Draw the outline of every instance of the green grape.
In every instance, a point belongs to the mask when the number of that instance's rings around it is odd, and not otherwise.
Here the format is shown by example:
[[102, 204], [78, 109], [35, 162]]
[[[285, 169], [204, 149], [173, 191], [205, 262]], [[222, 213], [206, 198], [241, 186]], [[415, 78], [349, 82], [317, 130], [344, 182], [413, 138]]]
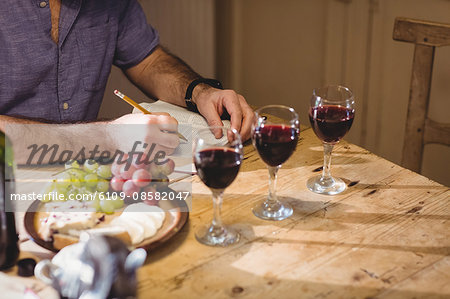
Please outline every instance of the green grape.
[[69, 173], [72, 177], [73, 178], [77, 178], [81, 180], [83, 179], [86, 174], [85, 170], [73, 168], [68, 170], [67, 169], [67, 173]]
[[117, 200], [112, 200], [112, 201], [114, 205], [115, 209], [119, 209], [123, 207], [124, 205], [124, 200], [122, 199], [115, 199]]
[[95, 185], [91, 187], [87, 187], [86, 185], [86, 189], [89, 191], [87, 192], [94, 193], [96, 190], [97, 192], [97, 185]]
[[97, 169], [97, 175], [103, 178], [110, 178], [112, 175], [111, 171], [111, 167], [108, 165], [100, 165]]
[[41, 202], [46, 203], [51, 201], [51, 197], [49, 195], [50, 193], [55, 191], [55, 187], [56, 185], [54, 181], [48, 183], [47, 184], [44, 189], [42, 193], [43, 196]]
[[93, 196], [94, 194], [90, 188], [86, 186], [79, 188], [78, 192], [80, 193], [78, 194], [84, 194], [87, 195], [83, 197], [83, 200], [90, 200]]
[[91, 198], [90, 196], [89, 204], [88, 204], [90, 208], [92, 208], [96, 210], [96, 212], [101, 212], [102, 210], [100, 204], [101, 201], [98, 196], [92, 196]]
[[87, 174], [84, 178], [84, 182], [87, 187], [93, 187], [97, 185], [98, 181], [98, 176], [96, 174], [90, 173], [92, 174]]
[[83, 182], [84, 182], [84, 179], [76, 178], [77, 177], [72, 177], [71, 183], [73, 187], [79, 188], [81, 187]]
[[95, 160], [89, 159], [85, 161], [84, 166], [84, 170], [88, 172], [93, 173], [96, 171], [99, 166], [97, 162]]
[[76, 169], [80, 168], [80, 166], [78, 162], [79, 161], [74, 160], [70, 160], [68, 161], [67, 161], [65, 165], [65, 169], [76, 168]]
[[69, 188], [70, 190], [70, 184], [69, 186], [65, 186], [65, 184], [58, 184], [57, 182], [55, 183], [54, 184], [54, 190], [52, 190], [58, 193], [65, 193]]
[[102, 211], [107, 214], [113, 214], [115, 210], [115, 208], [114, 204], [112, 200], [100, 200], [100, 206]]
[[65, 193], [61, 192], [58, 193], [64, 194], [65, 200], [76, 200], [76, 197], [78, 193], [79, 195], [79, 190], [76, 188], [72, 188], [68, 190]]
[[66, 172], [69, 173], [71, 177], [71, 182], [72, 186], [79, 188], [80, 188], [83, 182], [85, 173], [83, 170], [79, 169], [71, 169]]
[[96, 190], [100, 192], [107, 192], [109, 188], [109, 182], [107, 180], [101, 179], [100, 179], [97, 184], [96, 186]]
[[101, 212], [102, 210], [100, 204], [101, 200], [96, 197], [97, 198], [94, 198], [91, 202], [90, 206], [94, 209], [97, 211], [95, 212]]
[[57, 179], [56, 180], [56, 187], [61, 190], [64, 189], [68, 188], [71, 184], [71, 178], [70, 174], [64, 172], [60, 174], [59, 174]]

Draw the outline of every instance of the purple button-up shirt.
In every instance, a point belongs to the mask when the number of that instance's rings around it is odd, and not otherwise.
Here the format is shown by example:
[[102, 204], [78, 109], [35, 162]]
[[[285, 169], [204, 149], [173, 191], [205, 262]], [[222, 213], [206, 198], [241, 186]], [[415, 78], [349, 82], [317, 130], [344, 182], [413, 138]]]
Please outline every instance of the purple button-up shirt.
[[51, 15], [48, 0], [3, 0], [0, 9], [0, 114], [45, 119], [58, 122], [70, 122], [96, 119], [112, 64], [124, 69], [134, 66], [144, 59], [159, 43], [158, 33], [147, 23], [144, 13], [136, 0], [62, 0], [59, 28], [59, 41], [56, 45], [51, 38]]

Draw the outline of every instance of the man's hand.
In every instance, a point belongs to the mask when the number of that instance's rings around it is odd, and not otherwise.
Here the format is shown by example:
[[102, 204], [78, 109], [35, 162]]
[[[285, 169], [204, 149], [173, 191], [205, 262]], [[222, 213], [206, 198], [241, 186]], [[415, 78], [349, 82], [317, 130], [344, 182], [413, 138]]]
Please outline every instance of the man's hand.
[[176, 119], [172, 117], [167, 113], [152, 113], [151, 115], [145, 114], [127, 114], [117, 119], [110, 122], [111, 125], [108, 131], [110, 139], [117, 149], [127, 152], [131, 151], [136, 142], [141, 142], [135, 150], [143, 151], [145, 154], [150, 150], [154, 143], [155, 146], [150, 156], [155, 155], [158, 151], [162, 151], [167, 155], [171, 155], [179, 143], [179, 138], [177, 134], [178, 127], [178, 123]]
[[[223, 124], [220, 118], [225, 108], [231, 118], [231, 127], [237, 130], [240, 134], [243, 141], [249, 139], [252, 122], [254, 121], [255, 116], [253, 111], [242, 95], [238, 94], [232, 90], [222, 90], [213, 88], [205, 84], [199, 84], [194, 90], [193, 96], [192, 100], [196, 103], [198, 110], [207, 121], [210, 126], [222, 126]], [[213, 132], [216, 138], [222, 137], [222, 131], [218, 130]]]
[[[148, 96], [181, 106], [185, 106], [185, 102], [184, 98], [186, 89], [193, 80], [201, 77], [180, 59], [168, 53], [159, 46], [153, 52], [137, 65], [125, 70], [125, 73], [131, 81], [144, 91]], [[244, 97], [231, 90], [218, 90], [206, 84], [198, 84], [193, 91], [192, 101], [197, 104], [198, 110], [207, 121], [209, 125], [214, 125], [223, 126], [220, 118], [225, 108], [231, 117], [231, 127], [240, 132], [243, 141], [249, 139], [250, 135], [251, 125], [255, 117], [253, 112], [245, 100]], [[221, 137], [222, 132], [213, 132], [217, 138]]]

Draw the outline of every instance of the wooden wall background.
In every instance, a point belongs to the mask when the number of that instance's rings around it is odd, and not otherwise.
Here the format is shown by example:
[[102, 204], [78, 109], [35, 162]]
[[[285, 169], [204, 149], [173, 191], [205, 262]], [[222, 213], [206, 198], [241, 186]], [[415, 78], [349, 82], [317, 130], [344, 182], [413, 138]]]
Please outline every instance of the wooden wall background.
[[[357, 100], [357, 113], [353, 127], [346, 139], [396, 163], [400, 163], [413, 53], [413, 45], [392, 41], [392, 31], [395, 17], [402, 16], [450, 23], [450, 0], [218, 0], [140, 0], [150, 21], [161, 33], [163, 43], [189, 63], [204, 76], [216, 76], [228, 86], [241, 92], [251, 104], [260, 105], [272, 103], [283, 103], [293, 107], [300, 113], [302, 124], [308, 124], [307, 115], [310, 96], [313, 88], [326, 84], [338, 83], [347, 85], [353, 89]], [[450, 47], [437, 49], [436, 54], [429, 114], [438, 121], [449, 122], [450, 100]], [[450, 185], [450, 149], [444, 146], [430, 145], [425, 148], [423, 174], [444, 184]], [[132, 88], [120, 72], [114, 70], [110, 78], [109, 89], [120, 88], [138, 100], [145, 98], [141, 93]], [[129, 111], [128, 107], [114, 99], [107, 92], [100, 116], [110, 117], [117, 116]]]

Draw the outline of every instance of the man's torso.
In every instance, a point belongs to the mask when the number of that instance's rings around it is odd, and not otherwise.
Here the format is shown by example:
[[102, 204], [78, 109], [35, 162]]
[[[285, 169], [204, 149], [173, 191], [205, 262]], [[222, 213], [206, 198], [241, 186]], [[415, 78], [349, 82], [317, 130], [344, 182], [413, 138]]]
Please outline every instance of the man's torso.
[[55, 27], [55, 13], [53, 17], [53, 31], [50, 5], [56, 10], [55, 1], [23, 0], [8, 0], [0, 8], [0, 114], [45, 119], [58, 122], [69, 122], [96, 119], [112, 64], [122, 52], [128, 55], [138, 55], [127, 49], [125, 41], [117, 48], [121, 38], [119, 30], [128, 31], [127, 35], [133, 34], [129, 28], [119, 24], [128, 10], [132, 9], [141, 20], [135, 24], [127, 19], [125, 23], [131, 23], [132, 29], [138, 30], [135, 39], [145, 34], [157, 40], [157, 33], [139, 26], [143, 21], [146, 26], [145, 17], [136, 1], [100, 1], [62, 0], [59, 16], [59, 26]]

